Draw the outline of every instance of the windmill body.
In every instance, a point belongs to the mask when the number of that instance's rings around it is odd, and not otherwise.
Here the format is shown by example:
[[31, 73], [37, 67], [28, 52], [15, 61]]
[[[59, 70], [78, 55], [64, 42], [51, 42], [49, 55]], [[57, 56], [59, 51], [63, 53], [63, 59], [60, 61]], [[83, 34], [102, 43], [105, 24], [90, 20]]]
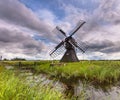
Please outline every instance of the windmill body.
[[67, 49], [65, 53], [60, 61], [61, 62], [78, 62], [79, 61], [76, 54], [75, 50], [73, 48], [71, 49]]
[[[76, 54], [75, 48], [71, 43], [67, 42], [71, 40], [67, 39], [66, 38], [65, 47], [66, 51], [61, 60], [59, 61], [62, 62], [78, 62], [79, 61]], [[72, 41], [76, 41], [72, 38], [71, 39]]]
[[50, 54], [50, 56], [54, 56], [55, 55], [56, 57], [56, 53], [60, 48], [61, 46], [65, 46], [63, 47], [67, 50], [66, 51], [61, 60], [59, 61], [62, 62], [78, 62], [79, 61], [77, 57], [75, 48], [77, 48], [83, 52], [84, 54], [85, 51], [80, 47], [72, 36], [76, 33], [79, 28], [82, 27], [85, 22], [80, 23], [82, 24], [77, 25], [77, 26], [74, 30], [70, 36], [67, 36], [65, 32], [63, 30], [58, 27], [55, 28], [65, 36], [65, 40], [59, 43], [55, 48]]

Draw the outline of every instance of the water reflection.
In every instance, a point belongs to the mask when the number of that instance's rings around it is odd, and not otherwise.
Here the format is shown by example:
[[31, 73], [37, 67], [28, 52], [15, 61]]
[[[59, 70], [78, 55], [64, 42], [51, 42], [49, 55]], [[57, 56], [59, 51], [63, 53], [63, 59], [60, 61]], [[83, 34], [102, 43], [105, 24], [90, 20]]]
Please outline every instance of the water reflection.
[[[74, 96], [77, 100], [79, 100], [81, 97], [85, 99], [83, 100], [120, 100], [120, 81], [119, 83], [109, 84], [95, 84], [88, 82], [85, 80], [81, 80], [78, 78], [72, 78], [68, 79], [62, 78], [56, 79], [55, 77], [51, 77], [44, 74], [35, 74], [30, 70], [19, 70], [20, 72], [20, 76], [25, 77], [26, 81], [31, 87], [38, 84], [43, 84], [43, 86], [46, 85], [50, 84], [51, 86], [51, 88], [55, 88], [56, 89], [62, 93], [63, 93], [67, 96], [71, 98]], [[6, 66], [7, 69], [13, 69], [13, 67], [11, 66]]]

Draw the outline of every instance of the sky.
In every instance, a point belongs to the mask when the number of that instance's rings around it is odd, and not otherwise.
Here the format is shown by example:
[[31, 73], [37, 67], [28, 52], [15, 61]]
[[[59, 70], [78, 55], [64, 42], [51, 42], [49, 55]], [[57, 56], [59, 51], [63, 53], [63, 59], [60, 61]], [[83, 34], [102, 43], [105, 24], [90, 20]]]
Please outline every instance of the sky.
[[49, 55], [50, 51], [53, 50], [56, 45], [60, 42], [66, 38], [60, 33], [61, 32], [56, 31], [55, 27], [58, 26], [67, 33], [68, 37], [69, 36], [72, 29], [73, 31], [78, 22], [82, 20], [86, 22], [75, 34], [73, 37], [77, 40], [76, 41], [86, 48], [86, 44], [88, 49], [86, 50], [85, 54], [82, 54], [78, 49], [77, 52], [77, 56], [81, 59], [93, 60], [110, 59], [120, 59], [120, 0], [1, 0], [0, 3], [0, 55], [4, 58], [10, 59], [18, 57], [19, 58], [25, 58], [29, 60], [37, 60], [60, 59], [64, 53], [65, 51], [60, 54], [62, 55], [55, 57], [57, 58], [51, 58]]

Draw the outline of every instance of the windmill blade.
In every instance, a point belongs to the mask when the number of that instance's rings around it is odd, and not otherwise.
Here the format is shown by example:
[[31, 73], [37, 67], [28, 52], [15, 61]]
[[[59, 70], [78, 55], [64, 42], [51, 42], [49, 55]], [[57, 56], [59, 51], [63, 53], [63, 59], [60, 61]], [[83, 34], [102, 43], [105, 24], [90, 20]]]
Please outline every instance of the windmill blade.
[[84, 49], [79, 46], [77, 44], [76, 47], [84, 53], [85, 53], [85, 50], [82, 50]]
[[81, 49], [82, 47], [84, 51], [88, 50], [89, 46], [89, 42], [84, 40], [80, 37], [78, 36], [73, 37], [76, 39], [77, 43], [77, 45], [81, 47]]
[[72, 30], [70, 37], [76, 33], [86, 22], [84, 20], [81, 24], [81, 22], [78, 22], [77, 26]]
[[57, 49], [54, 53], [52, 53], [51, 57], [54, 58], [58, 56], [64, 52], [65, 52], [65, 49], [63, 45], [61, 47]]
[[82, 42], [77, 42], [77, 45], [83, 49], [85, 52], [87, 50], [89, 46], [88, 47], [87, 43], [80, 41]]
[[59, 28], [61, 27], [56, 26], [56, 29], [62, 33], [65, 37], [67, 37], [66, 33], [61, 29]]
[[50, 56], [59, 48], [64, 44], [64, 41], [63, 41], [61, 42], [60, 42], [50, 54]]
[[84, 53], [86, 52], [83, 50], [84, 49], [77, 45], [77, 43], [75, 41], [69, 40], [71, 41], [67, 41], [70, 43], [74, 46], [76, 47]]

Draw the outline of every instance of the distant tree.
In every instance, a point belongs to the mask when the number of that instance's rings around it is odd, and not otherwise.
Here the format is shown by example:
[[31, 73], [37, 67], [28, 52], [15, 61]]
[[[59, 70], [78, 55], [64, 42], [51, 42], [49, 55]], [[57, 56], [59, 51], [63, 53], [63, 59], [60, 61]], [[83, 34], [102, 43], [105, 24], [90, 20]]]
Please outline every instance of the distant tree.
[[25, 61], [27, 59], [21, 58], [12, 58], [14, 59], [10, 59], [14, 61], [19, 61], [20, 60]]
[[2, 60], [7, 61], [9, 60], [5, 58]]

